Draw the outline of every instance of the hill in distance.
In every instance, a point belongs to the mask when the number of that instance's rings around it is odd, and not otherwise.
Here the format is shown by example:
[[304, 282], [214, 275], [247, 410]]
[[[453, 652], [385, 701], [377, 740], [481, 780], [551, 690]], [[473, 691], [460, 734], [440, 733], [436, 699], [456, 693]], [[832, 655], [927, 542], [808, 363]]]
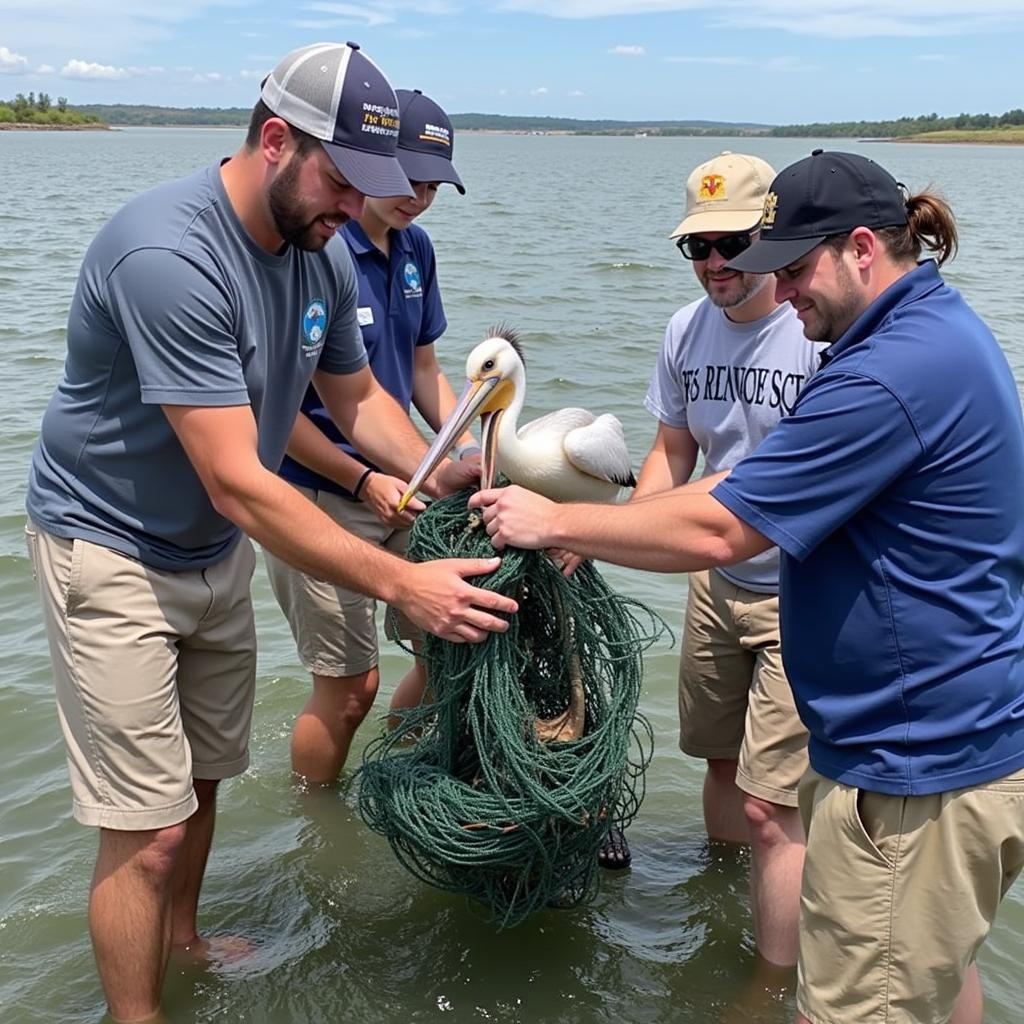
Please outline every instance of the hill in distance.
[[[569, 118], [516, 116], [475, 113], [452, 114], [452, 123], [457, 130], [538, 133], [685, 135], [744, 135], [767, 134], [772, 126], [767, 125], [696, 120], [660, 121], [589, 120]], [[207, 126], [246, 127], [252, 108], [213, 108], [203, 107], [177, 108], [147, 105], [107, 104], [75, 105], [74, 109], [82, 114], [94, 116], [111, 126]]]

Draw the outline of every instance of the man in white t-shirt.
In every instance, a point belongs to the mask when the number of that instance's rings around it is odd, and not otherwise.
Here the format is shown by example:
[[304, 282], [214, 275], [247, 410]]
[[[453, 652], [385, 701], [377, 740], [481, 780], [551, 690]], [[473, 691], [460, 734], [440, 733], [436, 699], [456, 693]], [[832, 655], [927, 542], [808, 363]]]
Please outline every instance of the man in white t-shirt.
[[[778, 549], [772, 548], [746, 562], [691, 574], [679, 679], [680, 745], [684, 753], [707, 760], [704, 790], [705, 823], [710, 840], [750, 844], [752, 913], [757, 950], [765, 960], [784, 967], [795, 963], [804, 835], [797, 806], [797, 784], [807, 765], [807, 734], [797, 714], [781, 660], [778, 613]], [[776, 172], [758, 157], [726, 152], [697, 167], [688, 178], [686, 217], [671, 235], [708, 295], [683, 307], [671, 318], [644, 403], [659, 420], [657, 436], [645, 460], [631, 501], [686, 484], [703, 454], [702, 477], [730, 469], [753, 450], [793, 405], [798, 393], [817, 366], [820, 347], [807, 341], [793, 307], [775, 303], [772, 276], [729, 272], [724, 265], [756, 240], [765, 195]]]

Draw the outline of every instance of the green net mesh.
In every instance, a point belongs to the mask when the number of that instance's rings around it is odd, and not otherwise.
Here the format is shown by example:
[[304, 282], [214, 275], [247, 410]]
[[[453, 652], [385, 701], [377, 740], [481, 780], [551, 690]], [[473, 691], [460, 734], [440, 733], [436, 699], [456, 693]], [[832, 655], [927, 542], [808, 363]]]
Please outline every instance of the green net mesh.
[[[401, 713], [398, 726], [368, 744], [357, 777], [359, 814], [371, 829], [386, 837], [402, 864], [423, 882], [479, 900], [501, 927], [512, 926], [545, 905], [572, 906], [593, 897], [597, 886], [597, 852], [610, 827], [631, 822], [643, 798], [643, 774], [652, 752], [652, 729], [638, 712], [644, 651], [668, 628], [649, 608], [612, 592], [592, 563], [585, 563], [567, 580], [543, 553], [508, 548], [496, 573], [472, 579], [476, 585], [515, 597], [520, 606], [506, 633], [492, 633], [480, 644], [456, 644], [427, 635], [421, 653], [428, 670], [428, 694], [423, 704]], [[437, 501], [414, 521], [408, 556], [413, 561], [452, 557], [490, 557], [494, 552], [478, 514], [467, 509], [468, 491]]]

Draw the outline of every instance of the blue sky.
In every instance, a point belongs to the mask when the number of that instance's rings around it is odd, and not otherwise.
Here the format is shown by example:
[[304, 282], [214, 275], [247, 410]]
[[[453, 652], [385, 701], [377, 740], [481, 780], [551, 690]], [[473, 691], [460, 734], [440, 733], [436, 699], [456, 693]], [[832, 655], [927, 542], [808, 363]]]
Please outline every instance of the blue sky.
[[177, 106], [252, 106], [260, 79], [287, 50], [313, 41], [354, 39], [381, 66], [395, 87], [421, 88], [450, 111], [630, 119], [700, 119], [773, 123], [888, 118], [906, 114], [976, 112], [1000, 113], [1024, 104], [1020, 55], [1024, 41], [1024, 4], [1019, 0], [655, 0], [385, 0], [342, 2], [302, 0], [289, 4], [241, 0], [0, 0], [0, 99], [31, 90], [81, 103], [135, 102]]

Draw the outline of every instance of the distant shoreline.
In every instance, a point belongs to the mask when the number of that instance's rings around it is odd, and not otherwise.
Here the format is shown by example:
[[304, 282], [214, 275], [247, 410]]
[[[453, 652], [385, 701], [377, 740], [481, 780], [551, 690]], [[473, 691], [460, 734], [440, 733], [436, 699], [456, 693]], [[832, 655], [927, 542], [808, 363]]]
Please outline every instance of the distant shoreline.
[[[591, 137], [696, 138], [717, 137], [742, 139], [753, 138], [808, 138], [802, 134], [769, 136], [759, 132], [696, 132], [691, 135], [643, 131], [642, 132], [559, 129], [461, 128], [457, 132], [464, 135], [512, 136]], [[1024, 146], [1024, 130], [974, 130], [928, 133], [908, 136], [862, 137], [856, 140], [863, 144], [890, 144], [894, 143], [1003, 146]], [[129, 129], [179, 129], [213, 131], [245, 131], [247, 124], [108, 124], [104, 123], [74, 124], [49, 124], [0, 122], [0, 131], [56, 132], [115, 131]], [[841, 136], [819, 136], [840, 142], [849, 137]]]
[[105, 131], [116, 130], [112, 125], [92, 123], [88, 124], [44, 124], [9, 122], [0, 122], [0, 131]]

